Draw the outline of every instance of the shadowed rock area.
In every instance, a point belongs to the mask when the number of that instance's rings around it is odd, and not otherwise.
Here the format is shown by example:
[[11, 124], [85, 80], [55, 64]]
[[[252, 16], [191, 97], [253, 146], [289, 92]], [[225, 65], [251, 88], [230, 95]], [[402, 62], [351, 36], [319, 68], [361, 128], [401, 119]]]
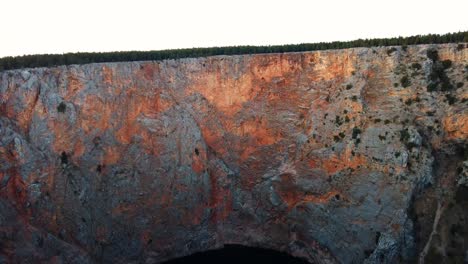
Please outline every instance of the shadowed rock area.
[[276, 250], [317, 263], [462, 263], [468, 259], [467, 203], [468, 175], [468, 50], [465, 43], [400, 47], [362, 48], [295, 53], [224, 56], [151, 62], [107, 63], [5, 71], [0, 73], [0, 263], [157, 263], [234, 244]]
[[164, 264], [186, 264], [203, 263], [207, 264], [212, 263], [238, 264], [239, 263], [252, 263], [291, 264], [305, 264], [310, 263], [305, 260], [300, 258], [295, 258], [286, 254], [277, 251], [258, 248], [247, 247], [235, 245], [225, 245], [225, 247], [219, 249], [196, 253], [192, 255], [164, 262]]

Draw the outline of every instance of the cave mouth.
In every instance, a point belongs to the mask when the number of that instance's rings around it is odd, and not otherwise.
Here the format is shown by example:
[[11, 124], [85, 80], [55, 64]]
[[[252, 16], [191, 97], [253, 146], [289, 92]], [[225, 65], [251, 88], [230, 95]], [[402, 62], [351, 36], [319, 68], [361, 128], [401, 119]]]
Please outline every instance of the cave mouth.
[[164, 264], [175, 264], [216, 263], [230, 264], [248, 263], [254, 263], [259, 264], [263, 263], [300, 264], [307, 264], [311, 263], [304, 259], [292, 256], [286, 253], [270, 249], [251, 247], [233, 244], [227, 244], [223, 248], [196, 253], [187, 256], [174, 259], [164, 262]]

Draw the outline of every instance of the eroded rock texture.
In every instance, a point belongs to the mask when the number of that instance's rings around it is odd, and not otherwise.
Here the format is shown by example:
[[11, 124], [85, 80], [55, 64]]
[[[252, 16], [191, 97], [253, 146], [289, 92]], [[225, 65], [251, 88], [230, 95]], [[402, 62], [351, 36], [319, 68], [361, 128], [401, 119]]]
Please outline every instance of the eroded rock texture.
[[0, 263], [154, 263], [231, 243], [277, 249], [319, 263], [393, 263], [437, 259], [463, 261], [468, 247], [467, 183], [468, 89], [468, 49], [463, 45], [448, 44], [387, 48], [365, 48], [282, 54], [226, 56], [153, 62], [97, 64], [0, 72]]

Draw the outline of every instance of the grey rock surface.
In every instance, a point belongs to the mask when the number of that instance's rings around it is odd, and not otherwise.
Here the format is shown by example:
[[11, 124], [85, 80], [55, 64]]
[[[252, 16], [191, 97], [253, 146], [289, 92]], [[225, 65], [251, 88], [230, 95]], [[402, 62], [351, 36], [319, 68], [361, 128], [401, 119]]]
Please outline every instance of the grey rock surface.
[[[467, 83], [468, 49], [458, 49], [456, 44], [398, 47], [390, 55], [385, 48], [364, 48], [280, 54], [229, 56], [147, 62], [110, 63], [17, 70], [0, 72], [0, 262], [13, 263], [61, 262], [66, 263], [157, 263], [177, 257], [234, 244], [271, 248], [305, 258], [313, 263], [410, 263], [416, 261], [433, 228], [434, 201], [441, 201], [446, 208], [437, 229], [447, 235], [451, 226], [456, 225], [455, 235], [446, 237], [428, 257], [465, 259], [467, 240], [463, 235], [464, 228], [462, 217], [466, 199], [463, 175], [456, 172], [458, 167], [464, 166], [468, 132]], [[448, 91], [428, 91], [434, 64], [425, 54], [430, 48], [438, 51], [440, 60], [452, 60], [452, 67], [443, 70], [452, 84], [463, 83]], [[399, 82], [404, 75], [410, 78], [412, 84], [404, 89]], [[462, 245], [450, 249], [450, 241], [456, 241]], [[421, 70], [411, 66], [416, 63], [422, 65]]]

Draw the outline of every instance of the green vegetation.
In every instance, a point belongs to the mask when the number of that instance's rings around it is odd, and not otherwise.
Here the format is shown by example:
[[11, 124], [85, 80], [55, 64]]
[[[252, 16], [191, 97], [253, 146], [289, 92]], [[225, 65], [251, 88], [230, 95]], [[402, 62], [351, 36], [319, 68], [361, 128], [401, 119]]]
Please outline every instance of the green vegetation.
[[431, 49], [426, 52], [428, 53], [426, 53], [428, 58], [433, 61], [437, 61], [439, 59], [437, 50]]
[[410, 143], [411, 136], [408, 129], [406, 128], [401, 130], [400, 131], [400, 141], [409, 149], [413, 149], [411, 148], [416, 147], [415, 143], [411, 142]]
[[429, 116], [434, 116], [434, 115], [436, 111], [426, 111], [426, 115]]
[[57, 110], [59, 113], [64, 113], [66, 110], [66, 104], [62, 102], [58, 105]]
[[448, 104], [451, 105], [452, 105], [457, 102], [457, 98], [454, 96], [450, 94], [446, 94], [445, 96]]
[[429, 83], [427, 87], [427, 92], [440, 91], [449, 91], [454, 89], [454, 85], [450, 81], [445, 71], [452, 66], [452, 62], [449, 60], [439, 61], [438, 52], [432, 49], [427, 51], [427, 56], [433, 63], [429, 77]]
[[361, 130], [360, 128], [354, 127], [352, 131], [352, 138], [355, 139], [360, 135], [362, 131]]
[[343, 123], [343, 121], [341, 117], [340, 116], [336, 116], [335, 119], [335, 123], [339, 126], [341, 126]]
[[[80, 64], [110, 62], [133, 61], [155, 61], [169, 59], [189, 58], [222, 55], [257, 54], [262, 53], [276, 53], [295, 52], [362, 47], [391, 46], [401, 46], [423, 44], [434, 44], [447, 43], [468, 42], [468, 31], [452, 33], [442, 35], [433, 34], [427, 35], [419, 35], [408, 37], [389, 38], [377, 39], [361, 39], [345, 42], [341, 41], [306, 44], [263, 46], [241, 46], [179, 49], [155, 51], [129, 51], [94, 53], [77, 53], [55, 54], [31, 55], [0, 58], [0, 71], [13, 69], [41, 67], [48, 67], [61, 65]], [[395, 47], [389, 49], [390, 54], [397, 49]]]
[[400, 81], [403, 88], [405, 88], [411, 85], [411, 82], [408, 76], [406, 76], [406, 75], [402, 77]]
[[395, 47], [393, 47], [387, 50], [387, 53], [390, 57], [391, 54], [397, 50]]
[[421, 64], [417, 63], [412, 63], [411, 68], [414, 70], [420, 70], [422, 68]]
[[452, 61], [450, 60], [444, 60], [443, 62], [442, 60], [442, 65], [444, 69], [447, 69], [451, 67], [452, 65]]

